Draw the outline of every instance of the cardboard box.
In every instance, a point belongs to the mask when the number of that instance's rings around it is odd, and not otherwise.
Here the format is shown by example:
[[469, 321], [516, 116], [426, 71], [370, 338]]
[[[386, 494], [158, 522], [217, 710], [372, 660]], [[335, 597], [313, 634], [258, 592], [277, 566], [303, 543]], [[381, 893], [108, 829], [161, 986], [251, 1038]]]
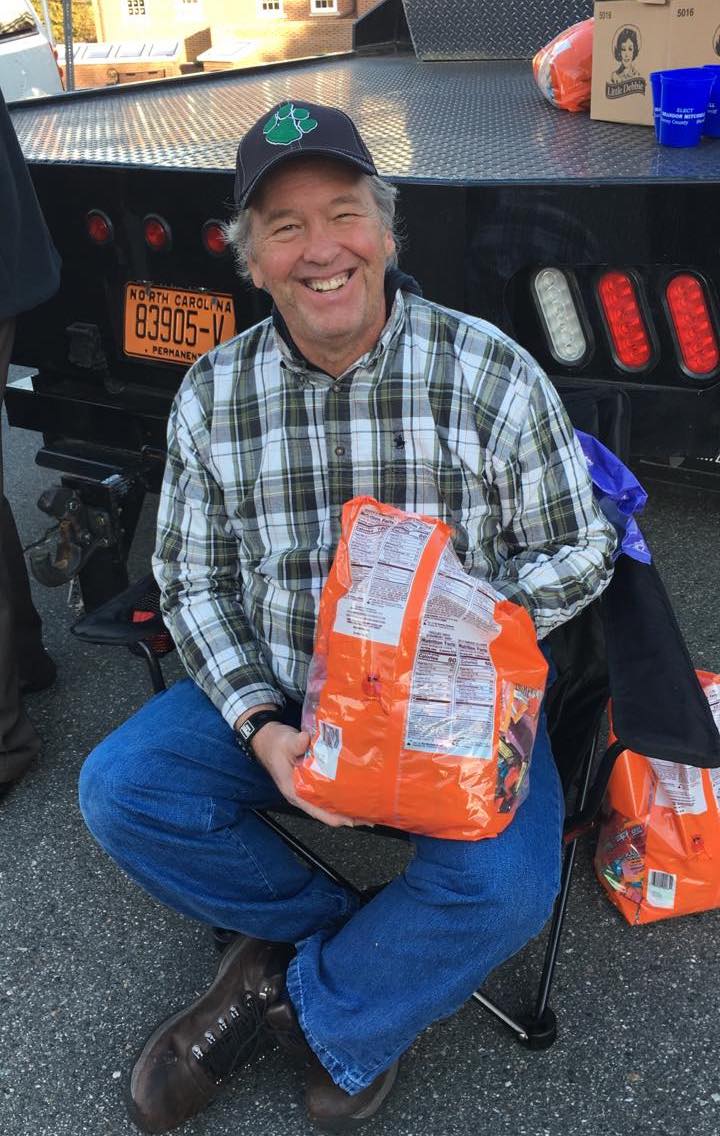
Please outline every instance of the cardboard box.
[[650, 72], [662, 69], [720, 63], [720, 0], [597, 0], [594, 5], [594, 19], [591, 118], [653, 126], [652, 92], [649, 77]]

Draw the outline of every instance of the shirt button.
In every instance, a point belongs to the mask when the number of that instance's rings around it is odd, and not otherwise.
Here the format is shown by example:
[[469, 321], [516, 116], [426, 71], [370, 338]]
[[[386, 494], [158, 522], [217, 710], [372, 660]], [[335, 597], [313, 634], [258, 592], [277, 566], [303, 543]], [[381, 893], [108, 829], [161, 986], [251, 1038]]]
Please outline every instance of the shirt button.
[[335, 393], [340, 393], [342, 389], [342, 384], [338, 383], [334, 383], [332, 387], [332, 391]]
[[345, 453], [345, 447], [341, 446], [337, 446], [334, 451], [336, 456], [343, 456]]

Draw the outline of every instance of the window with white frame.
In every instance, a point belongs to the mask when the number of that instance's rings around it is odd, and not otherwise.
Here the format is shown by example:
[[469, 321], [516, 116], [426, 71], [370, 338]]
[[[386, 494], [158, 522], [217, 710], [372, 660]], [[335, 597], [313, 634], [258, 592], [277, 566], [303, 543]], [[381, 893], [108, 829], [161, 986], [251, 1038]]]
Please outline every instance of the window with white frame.
[[316, 14], [337, 13], [337, 0], [311, 0], [311, 14]]
[[283, 16], [283, 0], [257, 0], [257, 10], [258, 16], [271, 17]]

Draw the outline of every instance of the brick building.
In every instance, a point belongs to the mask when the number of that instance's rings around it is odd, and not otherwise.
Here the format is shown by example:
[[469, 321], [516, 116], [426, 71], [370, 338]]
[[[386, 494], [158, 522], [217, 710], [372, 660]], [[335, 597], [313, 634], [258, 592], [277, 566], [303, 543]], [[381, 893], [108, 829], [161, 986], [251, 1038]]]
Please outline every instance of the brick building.
[[[216, 61], [212, 66], [223, 66], [222, 45], [243, 44], [242, 50], [236, 56], [243, 67], [257, 63], [346, 51], [352, 47], [352, 22], [373, 7], [378, 0], [93, 0], [98, 41], [147, 41], [176, 36], [186, 40], [209, 28]], [[226, 66], [233, 61], [233, 52], [229, 49]]]

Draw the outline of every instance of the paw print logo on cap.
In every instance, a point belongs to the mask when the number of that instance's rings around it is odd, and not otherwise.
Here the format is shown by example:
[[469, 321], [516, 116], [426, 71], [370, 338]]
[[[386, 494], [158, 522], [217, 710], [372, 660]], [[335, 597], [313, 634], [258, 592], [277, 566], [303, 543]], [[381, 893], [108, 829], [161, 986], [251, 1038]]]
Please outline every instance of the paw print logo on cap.
[[301, 140], [304, 135], [310, 132], [318, 126], [318, 121], [310, 117], [310, 113], [307, 109], [300, 107], [296, 108], [293, 103], [288, 102], [281, 105], [274, 114], [265, 124], [263, 128], [263, 133], [267, 142], [272, 145], [286, 146]]

